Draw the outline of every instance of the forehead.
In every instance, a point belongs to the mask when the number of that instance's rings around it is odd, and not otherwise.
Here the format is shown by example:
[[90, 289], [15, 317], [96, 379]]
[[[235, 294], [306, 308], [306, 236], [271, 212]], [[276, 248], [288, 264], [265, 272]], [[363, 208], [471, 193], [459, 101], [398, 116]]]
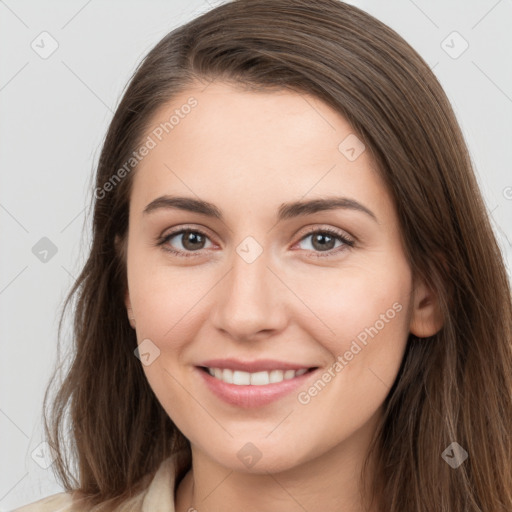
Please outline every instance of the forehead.
[[162, 106], [153, 117], [143, 140], [151, 140], [152, 148], [139, 164], [135, 173], [132, 191], [132, 205], [140, 210], [154, 198], [165, 193], [195, 195], [214, 203], [230, 201], [234, 207], [257, 208], [299, 199], [307, 195], [311, 198], [334, 193], [358, 197], [363, 202], [382, 202], [382, 208], [390, 207], [389, 198], [372, 160], [351, 126], [342, 115], [314, 96], [290, 91], [255, 92], [244, 90], [225, 83], [214, 82], [207, 86], [201, 85], [190, 87]]

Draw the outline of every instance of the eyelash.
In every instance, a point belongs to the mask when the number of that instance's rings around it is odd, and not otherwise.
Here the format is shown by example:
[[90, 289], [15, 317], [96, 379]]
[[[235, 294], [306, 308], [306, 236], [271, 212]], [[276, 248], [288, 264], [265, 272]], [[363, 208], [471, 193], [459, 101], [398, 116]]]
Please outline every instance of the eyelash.
[[[309, 236], [316, 234], [328, 234], [341, 241], [344, 245], [341, 246], [335, 249], [331, 249], [324, 253], [315, 251], [316, 255], [311, 257], [317, 258], [326, 257], [330, 257], [348, 248], [352, 248], [355, 244], [354, 240], [349, 239], [338, 231], [332, 228], [313, 228], [303, 235], [299, 241], [300, 242]], [[209, 238], [207, 234], [201, 230], [196, 228], [182, 228], [168, 234], [161, 238], [157, 239], [156, 246], [162, 246], [163, 250], [180, 257], [194, 257], [202, 255], [200, 251], [193, 251], [185, 252], [176, 250], [168, 246], [164, 246], [169, 240], [177, 235], [187, 232], [197, 233], [204, 237]]]

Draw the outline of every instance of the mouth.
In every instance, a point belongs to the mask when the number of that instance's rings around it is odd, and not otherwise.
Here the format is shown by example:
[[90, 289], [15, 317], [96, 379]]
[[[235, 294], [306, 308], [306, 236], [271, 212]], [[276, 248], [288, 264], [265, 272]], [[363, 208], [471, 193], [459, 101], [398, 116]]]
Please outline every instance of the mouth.
[[204, 366], [195, 366], [197, 373], [205, 385], [207, 390], [217, 398], [230, 405], [242, 408], [251, 408], [262, 407], [285, 397], [300, 387], [306, 387], [309, 380], [314, 378], [320, 367], [315, 367], [292, 369], [278, 369], [250, 372], [228, 368], [223, 368]]
[[200, 366], [200, 369], [216, 379], [228, 384], [239, 386], [265, 386], [271, 384], [276, 384], [299, 377], [314, 371], [319, 367], [303, 368], [297, 370], [289, 369], [284, 370], [278, 369], [267, 371], [249, 372], [225, 368], [215, 368]]

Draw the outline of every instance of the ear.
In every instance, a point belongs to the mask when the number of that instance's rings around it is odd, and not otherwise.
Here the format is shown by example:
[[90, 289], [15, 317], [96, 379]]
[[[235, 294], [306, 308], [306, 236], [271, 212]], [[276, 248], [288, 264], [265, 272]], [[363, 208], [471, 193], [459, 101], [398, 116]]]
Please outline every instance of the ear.
[[129, 321], [132, 328], [135, 329], [136, 326], [135, 319], [131, 305], [130, 297], [129, 294], [129, 290], [126, 290], [125, 299], [125, 304]]
[[[129, 292], [127, 287], [125, 294], [124, 302], [126, 308], [129, 321], [132, 328], [135, 328], [135, 318], [133, 314]], [[115, 248], [117, 253], [120, 257], [124, 259], [125, 244], [117, 234], [115, 237]]]
[[126, 242], [127, 242], [126, 238], [122, 239], [119, 234], [116, 234], [114, 240], [114, 245], [115, 251], [117, 255], [121, 260], [126, 261]]
[[418, 338], [424, 338], [429, 337], [437, 333], [443, 327], [443, 317], [439, 307], [439, 303], [437, 297], [430, 287], [427, 286], [423, 280], [418, 280], [415, 284], [413, 291], [412, 304], [412, 310], [409, 331]]

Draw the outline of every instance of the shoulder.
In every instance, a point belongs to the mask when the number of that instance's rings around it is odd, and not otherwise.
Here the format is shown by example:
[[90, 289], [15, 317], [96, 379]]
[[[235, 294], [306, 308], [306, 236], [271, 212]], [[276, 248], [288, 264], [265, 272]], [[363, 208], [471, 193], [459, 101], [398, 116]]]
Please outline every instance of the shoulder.
[[13, 510], [13, 512], [71, 512], [73, 502], [73, 498], [71, 493], [62, 492], [62, 493], [55, 494]]
[[[161, 462], [156, 472], [146, 475], [143, 489], [114, 509], [119, 512], [135, 511], [152, 512], [162, 510], [174, 512], [174, 493], [178, 478], [184, 474], [191, 466], [191, 456], [189, 451], [185, 449], [177, 452]], [[62, 492], [47, 497], [13, 510], [12, 512], [71, 512], [84, 511], [84, 508], [79, 506], [81, 499], [78, 492]]]

